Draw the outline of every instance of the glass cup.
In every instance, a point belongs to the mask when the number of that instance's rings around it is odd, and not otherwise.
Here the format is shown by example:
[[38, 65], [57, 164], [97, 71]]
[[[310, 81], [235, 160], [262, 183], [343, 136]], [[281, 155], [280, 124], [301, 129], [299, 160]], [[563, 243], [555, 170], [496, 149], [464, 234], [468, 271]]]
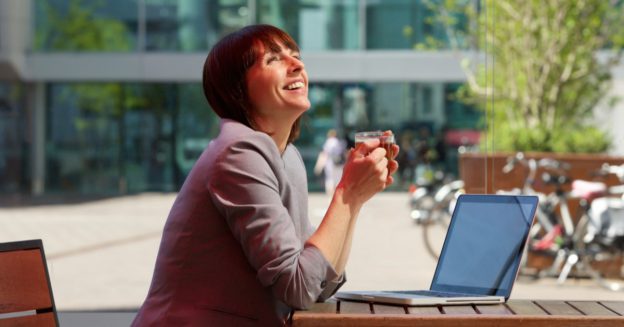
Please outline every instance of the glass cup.
[[386, 151], [386, 156], [388, 160], [392, 160], [393, 156], [393, 144], [395, 144], [395, 138], [393, 134], [386, 135], [381, 131], [365, 131], [361, 132], [355, 132], [355, 146], [357, 147], [360, 143], [365, 142], [371, 140], [379, 140], [381, 145]]

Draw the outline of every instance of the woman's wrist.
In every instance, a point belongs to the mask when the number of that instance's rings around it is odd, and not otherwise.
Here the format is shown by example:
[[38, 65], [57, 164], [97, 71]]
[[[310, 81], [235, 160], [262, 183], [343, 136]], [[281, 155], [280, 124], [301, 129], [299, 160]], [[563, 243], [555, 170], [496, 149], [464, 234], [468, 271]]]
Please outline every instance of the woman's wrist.
[[348, 188], [341, 182], [336, 188], [334, 193], [333, 202], [345, 206], [349, 211], [351, 218], [355, 218], [359, 212], [365, 201], [357, 196], [357, 191]]

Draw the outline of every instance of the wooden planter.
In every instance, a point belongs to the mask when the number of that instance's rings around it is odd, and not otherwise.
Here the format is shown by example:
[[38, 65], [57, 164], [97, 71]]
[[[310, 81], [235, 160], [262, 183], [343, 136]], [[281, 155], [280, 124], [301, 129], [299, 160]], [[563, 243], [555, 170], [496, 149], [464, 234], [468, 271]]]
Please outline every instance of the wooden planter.
[[[514, 153], [497, 153], [493, 154], [471, 153], [464, 153], [459, 156], [459, 176], [464, 180], [467, 193], [494, 193], [500, 190], [510, 190], [516, 187], [521, 188], [529, 170], [518, 164], [512, 172], [505, 174], [502, 170], [507, 162], [507, 158], [514, 155]], [[579, 179], [601, 181], [605, 182], [609, 185], [616, 185], [620, 183], [616, 177], [612, 175], [605, 179], [596, 178], [593, 174], [603, 163], [616, 164], [624, 164], [624, 157], [616, 157], [604, 155], [586, 154], [564, 154], [542, 153], [526, 153], [524, 157], [537, 159], [550, 158], [569, 163], [571, 167], [567, 175], [573, 179]], [[553, 190], [538, 183], [533, 187], [540, 192], [549, 192]], [[538, 177], [544, 170], [538, 170]]]

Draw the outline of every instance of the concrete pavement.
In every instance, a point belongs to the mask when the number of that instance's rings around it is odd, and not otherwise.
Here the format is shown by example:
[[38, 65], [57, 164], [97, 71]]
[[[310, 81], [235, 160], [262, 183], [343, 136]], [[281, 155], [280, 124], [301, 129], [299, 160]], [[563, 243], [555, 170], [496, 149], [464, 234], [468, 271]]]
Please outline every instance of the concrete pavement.
[[[84, 310], [137, 310], [147, 293], [164, 222], [176, 195], [151, 193], [72, 204], [45, 205], [22, 207], [0, 207], [0, 242], [38, 238], [43, 239], [56, 303], [59, 311]], [[349, 280], [344, 289], [405, 289], [428, 288], [436, 263], [428, 257], [423, 247], [420, 228], [412, 223], [408, 217], [407, 197], [406, 193], [381, 193], [364, 206], [359, 219], [348, 268]], [[512, 298], [584, 300], [622, 300], [624, 292], [612, 292], [599, 287], [589, 280], [569, 280], [561, 287], [552, 279], [544, 279], [534, 282], [527, 282], [521, 279], [515, 285]], [[319, 193], [310, 195], [310, 217], [315, 225], [319, 222], [329, 201], [328, 197]]]

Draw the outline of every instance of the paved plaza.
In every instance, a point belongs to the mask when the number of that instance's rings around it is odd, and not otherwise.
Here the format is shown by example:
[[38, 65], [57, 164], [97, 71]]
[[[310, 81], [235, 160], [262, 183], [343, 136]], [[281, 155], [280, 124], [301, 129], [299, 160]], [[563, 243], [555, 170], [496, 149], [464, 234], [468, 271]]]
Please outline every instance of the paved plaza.
[[[155, 193], [127, 196], [70, 204], [56, 204], [0, 207], [0, 242], [38, 238], [43, 239], [58, 311], [95, 310], [134, 311], [140, 306], [147, 292], [164, 222], [176, 195]], [[347, 267], [348, 279], [345, 289], [403, 289], [428, 288], [436, 264], [424, 251], [420, 229], [408, 219], [407, 193], [381, 193], [363, 207], [358, 223], [350, 260]], [[570, 280], [560, 287], [552, 278], [529, 282], [521, 279], [514, 288], [512, 298], [584, 300], [622, 300], [624, 292], [612, 292], [598, 287], [590, 280]], [[310, 217], [316, 225], [322, 217], [330, 199], [323, 194], [310, 194]]]

